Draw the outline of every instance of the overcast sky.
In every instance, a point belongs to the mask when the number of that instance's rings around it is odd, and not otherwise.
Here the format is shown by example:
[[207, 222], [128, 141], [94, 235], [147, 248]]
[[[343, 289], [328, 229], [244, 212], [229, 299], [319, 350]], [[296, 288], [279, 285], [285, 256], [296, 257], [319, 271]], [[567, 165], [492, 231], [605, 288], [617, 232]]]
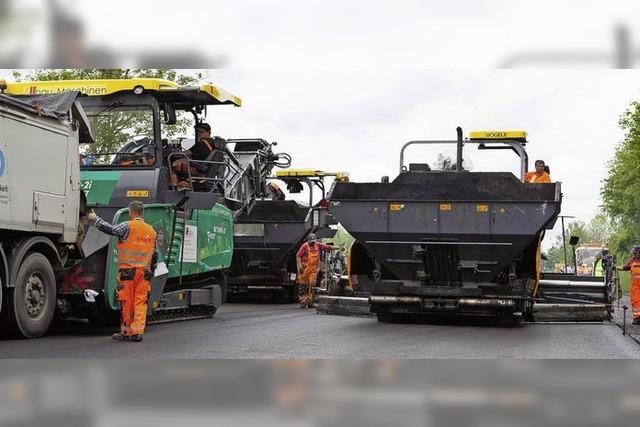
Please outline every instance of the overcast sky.
[[[616, 53], [626, 46], [630, 55], [628, 67], [640, 65], [637, 18], [640, 2], [628, 0], [447, 0], [243, 0], [185, 0], [169, 3], [152, 0], [113, 0], [106, 2], [86, 0], [3, 0], [3, 13], [0, 17], [0, 60], [15, 67], [44, 67], [56, 52], [50, 31], [61, 24], [52, 17], [66, 14], [81, 22], [84, 31], [76, 38], [90, 50], [89, 58], [130, 66], [143, 56], [179, 57], [189, 56], [202, 67], [267, 68], [377, 69], [470, 68], [521, 67], [537, 68], [553, 66], [610, 67], [617, 63]], [[628, 30], [629, 39], [623, 43], [616, 41], [615, 27]], [[52, 13], [52, 5], [57, 5], [57, 13]]]
[[[607, 173], [606, 165], [622, 135], [617, 124], [619, 116], [633, 100], [640, 99], [640, 71], [595, 70], [617, 64], [615, 53], [627, 45], [630, 65], [635, 65], [637, 31], [638, 2], [614, 0], [566, 1], [483, 0], [471, 1], [403, 0], [324, 0], [263, 2], [259, 0], [210, 2], [183, 0], [164, 13], [155, 13], [159, 3], [154, 0], [97, 2], [74, 0], [57, 0], [63, 11], [81, 20], [84, 28], [83, 42], [90, 54], [117, 53], [114, 65], [130, 65], [135, 52], [192, 53], [223, 60], [227, 67], [209, 72], [210, 80], [244, 99], [242, 108], [221, 107], [209, 109], [215, 133], [228, 138], [261, 137], [281, 143], [277, 148], [293, 154], [295, 167], [349, 171], [353, 181], [378, 181], [382, 175], [397, 175], [399, 148], [411, 139], [454, 139], [456, 125], [468, 132], [475, 129], [523, 129], [529, 133], [529, 159], [545, 159], [552, 169], [552, 178], [562, 182], [564, 195], [563, 213], [587, 221], [598, 211], [600, 185]], [[11, 1], [15, 16], [27, 17], [24, 33], [16, 32], [13, 37], [28, 47], [15, 49], [28, 66], [42, 62], [51, 51], [47, 30], [52, 22], [41, 0]], [[513, 153], [466, 151], [474, 170], [518, 170]], [[408, 160], [432, 163], [440, 150], [410, 149]], [[615, 39], [615, 28], [625, 28], [629, 37], [626, 45]], [[153, 10], [153, 25], [139, 26]], [[506, 65], [520, 68], [513, 70], [494, 70]], [[113, 22], [122, 22], [114, 32]]]
[[[615, 49], [614, 26], [626, 25], [634, 38], [640, 6], [638, 2], [626, 0], [473, 0], [282, 0], [266, 2], [262, 0], [221, 0], [217, 1], [183, 0], [171, 6], [171, 13], [154, 14], [153, 27], [143, 29], [135, 24], [159, 3], [155, 0], [94, 2], [73, 0], [59, 0], [73, 13], [86, 18], [88, 43], [95, 45], [111, 45], [121, 50], [152, 46], [167, 49], [196, 49], [205, 54], [227, 56], [229, 67], [243, 67], [348, 69], [391, 68], [397, 69], [495, 67], [508, 63], [512, 66], [541, 67], [552, 65], [609, 66]], [[123, 25], [113, 32], [113, 23], [123, 19], [123, 10], [130, 17], [132, 25]], [[539, 54], [560, 55], [553, 61]], [[632, 47], [639, 45], [633, 38]]]
[[[588, 222], [595, 214], [601, 202], [599, 194], [602, 181], [607, 175], [607, 163], [613, 156], [616, 145], [623, 137], [617, 120], [633, 100], [640, 100], [640, 70], [426, 70], [334, 71], [307, 69], [260, 70], [221, 69], [205, 71], [210, 81], [243, 98], [243, 107], [237, 108], [228, 106], [210, 107], [207, 120], [212, 124], [214, 134], [229, 138], [261, 137], [279, 143], [275, 150], [289, 152], [293, 157], [293, 167], [349, 172], [353, 182], [377, 182], [386, 174], [392, 179], [398, 174], [399, 150], [406, 141], [418, 139], [455, 139], [455, 128], [460, 125], [467, 136], [470, 130], [500, 129], [521, 129], [527, 131], [530, 141], [527, 147], [531, 163], [536, 159], [544, 159], [551, 168], [552, 179], [563, 183], [563, 213]], [[519, 166], [515, 154], [508, 152], [482, 151], [467, 146], [464, 157], [471, 161], [474, 171], [510, 171], [517, 174]], [[433, 163], [440, 152], [456, 157], [453, 148], [412, 148], [407, 151], [407, 161]], [[10, 71], [3, 70], [0, 75], [10, 77]], [[306, 195], [296, 197], [306, 201]]]
[[[227, 138], [258, 137], [280, 142], [277, 149], [291, 153], [296, 167], [349, 171], [353, 181], [378, 181], [382, 175], [397, 176], [399, 150], [404, 142], [416, 139], [455, 139], [455, 128], [460, 125], [467, 135], [470, 130], [493, 129], [522, 129], [528, 132], [530, 143], [526, 146], [531, 160], [542, 158], [550, 165], [553, 179], [563, 183], [563, 213], [587, 221], [596, 213], [600, 204], [599, 190], [607, 172], [606, 162], [612, 158], [616, 144], [624, 137], [618, 126], [619, 117], [632, 101], [640, 99], [640, 71], [602, 70], [502, 70], [346, 71], [320, 71], [304, 69], [279, 71], [257, 70], [222, 70], [210, 72], [211, 80], [243, 98], [242, 108], [219, 107], [209, 108], [209, 118], [215, 133]], [[469, 146], [465, 152], [475, 171], [492, 170], [518, 171], [517, 157], [511, 152], [478, 151]], [[432, 163], [442, 149], [416, 149], [407, 152], [408, 160]]]

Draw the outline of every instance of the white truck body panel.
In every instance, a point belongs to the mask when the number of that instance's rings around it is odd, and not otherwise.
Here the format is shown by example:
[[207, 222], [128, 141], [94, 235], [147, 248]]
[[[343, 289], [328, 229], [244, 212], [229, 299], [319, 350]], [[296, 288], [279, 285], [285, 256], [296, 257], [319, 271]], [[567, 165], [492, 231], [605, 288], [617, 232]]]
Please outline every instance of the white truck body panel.
[[68, 123], [49, 118], [34, 116], [6, 106], [0, 106], [0, 163], [0, 210], [0, 229], [53, 234], [58, 235], [60, 243], [73, 243], [77, 240], [80, 204], [78, 131]]

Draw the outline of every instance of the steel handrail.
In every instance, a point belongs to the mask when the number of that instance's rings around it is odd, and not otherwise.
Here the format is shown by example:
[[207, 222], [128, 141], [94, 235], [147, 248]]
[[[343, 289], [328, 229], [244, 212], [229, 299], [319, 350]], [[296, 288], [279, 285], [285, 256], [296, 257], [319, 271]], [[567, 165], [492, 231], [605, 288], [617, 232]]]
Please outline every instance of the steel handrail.
[[400, 151], [400, 162], [399, 173], [403, 173], [407, 170], [404, 164], [404, 153], [407, 147], [414, 145], [456, 144], [458, 147], [457, 154], [456, 171], [462, 171], [462, 152], [464, 145], [473, 143], [479, 145], [479, 149], [483, 148], [487, 145], [496, 144], [504, 145], [514, 151], [520, 159], [520, 180], [524, 182], [524, 178], [528, 167], [528, 155], [522, 143], [514, 140], [462, 140], [462, 130], [458, 128], [458, 140], [413, 140], [408, 142], [403, 145]]

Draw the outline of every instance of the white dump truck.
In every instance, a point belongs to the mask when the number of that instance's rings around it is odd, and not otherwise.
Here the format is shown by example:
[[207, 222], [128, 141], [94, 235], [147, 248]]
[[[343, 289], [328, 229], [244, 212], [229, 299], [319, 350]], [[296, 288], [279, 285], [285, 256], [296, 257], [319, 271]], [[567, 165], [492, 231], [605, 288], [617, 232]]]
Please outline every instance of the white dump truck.
[[67, 256], [73, 251], [78, 251], [83, 228], [81, 224], [84, 200], [80, 186], [79, 155], [79, 144], [94, 141], [87, 119], [77, 99], [78, 92], [66, 92], [62, 94], [14, 97], [0, 93], [0, 333], [31, 338], [43, 335], [50, 326], [56, 310], [56, 275], [64, 266]]

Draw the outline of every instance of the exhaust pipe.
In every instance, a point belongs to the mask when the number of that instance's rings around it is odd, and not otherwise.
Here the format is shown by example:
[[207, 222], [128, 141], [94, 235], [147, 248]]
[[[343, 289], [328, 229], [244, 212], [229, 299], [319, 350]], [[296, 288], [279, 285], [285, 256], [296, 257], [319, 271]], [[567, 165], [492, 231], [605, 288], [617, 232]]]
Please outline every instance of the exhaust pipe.
[[463, 156], [463, 147], [464, 143], [463, 138], [463, 132], [461, 127], [457, 127], [456, 131], [457, 133], [457, 146], [456, 167], [456, 171], [460, 172], [461, 170], [462, 172]]

